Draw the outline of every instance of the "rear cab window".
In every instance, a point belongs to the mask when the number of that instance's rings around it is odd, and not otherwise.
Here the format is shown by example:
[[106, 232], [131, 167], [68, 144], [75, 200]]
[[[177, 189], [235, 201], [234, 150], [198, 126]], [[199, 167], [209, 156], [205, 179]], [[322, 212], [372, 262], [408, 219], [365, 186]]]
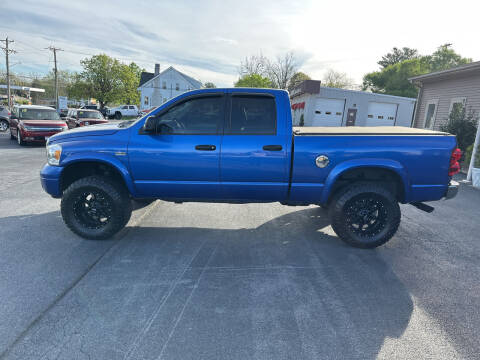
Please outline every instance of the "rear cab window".
[[276, 123], [277, 125], [275, 97], [262, 94], [232, 94], [230, 102], [230, 115], [227, 119], [224, 133], [227, 135], [276, 135]]

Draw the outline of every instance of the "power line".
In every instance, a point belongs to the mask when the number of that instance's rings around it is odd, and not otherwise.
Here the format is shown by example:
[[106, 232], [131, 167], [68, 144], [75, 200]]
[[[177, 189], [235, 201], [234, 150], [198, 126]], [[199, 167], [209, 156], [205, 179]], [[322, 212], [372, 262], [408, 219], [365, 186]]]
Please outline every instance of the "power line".
[[12, 53], [16, 53], [16, 51], [12, 49], [9, 49], [9, 43], [13, 43], [15, 41], [13, 40], [9, 40], [7, 35], [6, 40], [0, 40], [0, 42], [4, 42], [5, 43], [5, 47], [1, 47], [4, 52], [5, 52], [6, 58], [6, 72], [7, 82], [7, 86], [8, 106], [10, 110], [11, 108], [11, 94], [10, 83], [9, 62], [9, 54]]

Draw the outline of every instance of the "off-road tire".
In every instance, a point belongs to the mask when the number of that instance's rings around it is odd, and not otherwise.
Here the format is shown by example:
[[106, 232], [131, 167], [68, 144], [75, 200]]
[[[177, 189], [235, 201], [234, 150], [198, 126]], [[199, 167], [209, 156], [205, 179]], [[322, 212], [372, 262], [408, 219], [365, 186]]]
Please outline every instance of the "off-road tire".
[[[385, 186], [380, 183], [370, 182], [357, 182], [347, 186], [336, 193], [329, 204], [329, 215], [333, 229], [342, 240], [353, 247], [364, 248], [374, 248], [384, 244], [393, 237], [399, 227], [401, 216], [400, 208], [397, 200], [390, 190]], [[378, 233], [367, 235], [364, 234], [360, 235], [354, 232], [362, 232], [354, 228], [350, 225], [351, 221], [348, 216], [349, 206], [360, 199], [369, 199], [373, 202], [380, 204], [383, 217], [383, 226], [379, 227]]]
[[[122, 229], [129, 221], [132, 211], [132, 204], [128, 193], [123, 186], [107, 178], [99, 176], [89, 176], [78, 180], [74, 182], [64, 191], [61, 202], [61, 212], [63, 220], [69, 229], [76, 234], [86, 239], [101, 240], [110, 238]], [[94, 229], [85, 226], [80, 219], [75, 216], [75, 206], [78, 196], [89, 190], [93, 190], [98, 191], [104, 195], [112, 206], [109, 207], [112, 213], [111, 217], [107, 224], [100, 228]]]

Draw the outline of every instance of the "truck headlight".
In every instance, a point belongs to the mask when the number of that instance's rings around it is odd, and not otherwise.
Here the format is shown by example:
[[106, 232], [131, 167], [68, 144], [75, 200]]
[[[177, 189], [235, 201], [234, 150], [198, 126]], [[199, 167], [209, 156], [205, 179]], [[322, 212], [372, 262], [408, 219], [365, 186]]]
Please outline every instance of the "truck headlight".
[[47, 145], [47, 161], [49, 165], [58, 166], [60, 162], [61, 152], [62, 154], [62, 149], [61, 145], [57, 144], [52, 144], [54, 145]]

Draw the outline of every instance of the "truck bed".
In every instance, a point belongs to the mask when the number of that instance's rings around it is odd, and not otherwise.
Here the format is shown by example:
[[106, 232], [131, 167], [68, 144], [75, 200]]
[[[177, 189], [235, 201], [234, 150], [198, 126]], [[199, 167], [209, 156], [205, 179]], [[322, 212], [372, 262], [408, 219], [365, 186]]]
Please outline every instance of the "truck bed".
[[398, 136], [405, 135], [420, 135], [424, 136], [433, 135], [441, 135], [446, 136], [451, 135], [445, 132], [423, 129], [395, 126], [364, 127], [356, 126], [352, 126], [350, 127], [293, 127], [293, 133], [298, 136], [307, 135], [394, 135]]

